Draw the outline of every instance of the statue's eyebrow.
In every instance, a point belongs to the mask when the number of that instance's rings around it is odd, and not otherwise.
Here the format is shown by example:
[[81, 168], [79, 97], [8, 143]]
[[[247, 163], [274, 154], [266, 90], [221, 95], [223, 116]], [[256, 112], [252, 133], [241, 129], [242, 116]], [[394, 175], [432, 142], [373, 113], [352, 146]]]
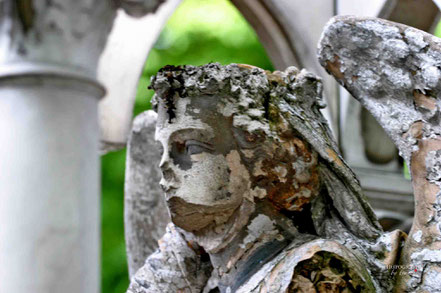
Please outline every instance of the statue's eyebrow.
[[169, 140], [173, 140], [178, 138], [187, 139], [191, 139], [198, 140], [198, 138], [206, 139], [210, 139], [214, 136], [211, 130], [204, 128], [192, 127], [194, 128], [191, 128], [179, 129], [171, 133], [169, 137]]

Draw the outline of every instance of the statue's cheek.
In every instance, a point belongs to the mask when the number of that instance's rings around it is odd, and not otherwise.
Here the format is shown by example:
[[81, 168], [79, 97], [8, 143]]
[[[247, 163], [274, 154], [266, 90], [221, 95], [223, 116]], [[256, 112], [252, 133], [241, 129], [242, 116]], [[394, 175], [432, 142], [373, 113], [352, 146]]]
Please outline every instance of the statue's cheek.
[[217, 155], [206, 153], [200, 153], [202, 154], [192, 155], [192, 168], [185, 170], [179, 170], [178, 173], [181, 183], [177, 195], [188, 203], [197, 204], [205, 206], [209, 206], [228, 205], [232, 203], [231, 194], [228, 189], [228, 185], [230, 178], [230, 170], [225, 158], [223, 155]]
[[241, 202], [244, 197], [251, 201], [254, 201], [253, 195], [251, 192], [251, 181], [249, 172], [245, 165], [242, 162], [239, 152], [237, 150], [233, 150], [226, 156], [226, 160], [228, 164], [229, 170], [228, 190], [232, 197], [232, 201]]

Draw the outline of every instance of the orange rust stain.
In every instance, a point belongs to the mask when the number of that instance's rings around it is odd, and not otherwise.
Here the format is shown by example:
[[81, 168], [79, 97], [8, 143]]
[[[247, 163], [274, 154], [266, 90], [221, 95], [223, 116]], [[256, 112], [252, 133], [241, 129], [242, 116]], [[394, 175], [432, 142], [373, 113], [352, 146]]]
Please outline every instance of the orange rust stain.
[[[293, 164], [297, 158], [303, 158], [304, 161], [311, 162], [313, 154], [307, 144], [298, 138], [293, 137], [289, 140], [281, 142], [272, 152], [274, 157], [263, 160], [262, 169], [267, 175], [261, 187], [266, 189], [268, 198], [278, 210], [300, 211], [318, 194], [319, 184], [319, 174], [317, 166], [317, 162], [311, 164], [309, 171], [310, 179], [306, 183], [295, 182], [295, 170]], [[282, 177], [277, 168], [286, 170], [286, 174]], [[309, 189], [309, 193], [301, 192]]]
[[[439, 230], [436, 221], [427, 221], [437, 212], [432, 204], [436, 201], [436, 196], [439, 191], [439, 187], [427, 179], [426, 158], [430, 151], [436, 151], [441, 149], [441, 137], [427, 139], [420, 139], [418, 142], [418, 150], [413, 152], [410, 163], [415, 202], [416, 203], [413, 223], [413, 227], [417, 227], [417, 229], [412, 229], [401, 253], [400, 261], [403, 263], [414, 263], [410, 258], [413, 252], [422, 250], [420, 248], [426, 248], [432, 250], [436, 250], [440, 249], [439, 244], [436, 240], [439, 235]], [[408, 275], [402, 275], [398, 274], [398, 279], [395, 286], [394, 292], [404, 292], [406, 288], [406, 283], [409, 279]], [[424, 235], [421, 242], [417, 242], [413, 240], [412, 234], [418, 230], [421, 230]]]
[[335, 55], [334, 56], [334, 61], [332, 62], [328, 60], [327, 59], [325, 68], [333, 75], [338, 79], [340, 80], [344, 80], [344, 74], [341, 72], [340, 67], [341, 65], [339, 60], [340, 60], [339, 56]]
[[405, 138], [410, 136], [417, 139], [421, 139], [423, 134], [423, 127], [424, 125], [422, 121], [417, 121], [411, 125], [409, 129], [403, 136]]
[[425, 95], [419, 91], [415, 90], [413, 92], [414, 101], [416, 106], [418, 107], [432, 111], [436, 109], [436, 100], [432, 97]]
[[255, 69], [262, 69], [260, 68], [252, 65], [246, 64], [237, 64], [238, 67], [241, 68], [250, 70]]
[[269, 82], [275, 82], [282, 85], [286, 85], [286, 84], [283, 80], [282, 76], [280, 75], [279, 71], [275, 71], [271, 73], [265, 72]]
[[193, 250], [196, 250], [197, 244], [195, 247], [195, 243], [192, 241], [187, 241], [186, 244], [187, 242], [187, 246]]
[[426, 157], [430, 151], [436, 151], [441, 149], [441, 137], [430, 139], [420, 139], [418, 143], [418, 151], [412, 152], [411, 163], [412, 184], [414, 191], [414, 196], [417, 203], [415, 210], [414, 225], [418, 224], [422, 231], [426, 221], [432, 213], [436, 212], [433, 207], [433, 204], [436, 200], [436, 195], [440, 188], [435, 184], [431, 182], [426, 178], [427, 174], [426, 165]]
[[328, 148], [327, 150], [326, 148], [326, 151], [331, 158], [333, 162], [334, 162], [338, 165], [340, 166], [344, 166], [344, 164], [341, 160], [336, 152], [332, 149]]

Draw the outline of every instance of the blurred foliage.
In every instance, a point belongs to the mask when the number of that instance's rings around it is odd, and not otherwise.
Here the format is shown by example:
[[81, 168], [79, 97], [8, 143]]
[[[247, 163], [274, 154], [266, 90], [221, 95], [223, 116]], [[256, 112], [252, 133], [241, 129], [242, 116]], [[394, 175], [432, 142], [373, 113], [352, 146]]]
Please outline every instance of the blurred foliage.
[[126, 150], [119, 151], [107, 154], [101, 158], [102, 186], [101, 213], [102, 221], [102, 285], [102, 293], [113, 292], [125, 292], [128, 285], [128, 274], [124, 238], [123, 209], [123, 197], [125, 162]]
[[[237, 63], [244, 63], [253, 65], [270, 70], [274, 70], [254, 31], [232, 4], [226, 0], [184, 0], [169, 20], [148, 57], [141, 77], [139, 82], [134, 113], [136, 115], [150, 108], [150, 100], [153, 92], [147, 89], [151, 76], [164, 66], [169, 64], [174, 65], [186, 64], [199, 65], [211, 62], [218, 62], [222, 64]], [[124, 292], [128, 286], [128, 276], [124, 242], [123, 203], [125, 156], [127, 152], [123, 150], [102, 156], [102, 292], [107, 293], [113, 292], [117, 293]]]
[[435, 28], [434, 33], [435, 36], [440, 37], [441, 37], [441, 21], [440, 21]]

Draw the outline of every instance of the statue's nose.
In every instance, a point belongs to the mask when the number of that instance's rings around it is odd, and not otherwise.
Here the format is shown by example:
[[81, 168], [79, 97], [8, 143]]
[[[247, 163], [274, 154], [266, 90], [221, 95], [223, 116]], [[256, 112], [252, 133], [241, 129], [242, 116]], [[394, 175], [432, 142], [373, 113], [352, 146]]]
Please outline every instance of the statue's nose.
[[175, 179], [175, 177], [173, 172], [171, 168], [161, 168], [162, 174], [162, 179], [166, 181], [173, 181], [171, 180]]
[[171, 172], [163, 172], [163, 175], [159, 183], [160, 186], [163, 191], [167, 193], [177, 189], [178, 187], [175, 178], [174, 174]]
[[161, 160], [159, 164], [159, 168], [163, 171], [166, 169], [169, 169], [169, 162], [170, 158], [169, 153], [167, 150], [164, 150], [162, 155]]
[[177, 188], [177, 179], [173, 170], [170, 165], [169, 156], [167, 155], [163, 156], [159, 166], [161, 170], [162, 174], [162, 177], [159, 183], [162, 189], [166, 192]]

